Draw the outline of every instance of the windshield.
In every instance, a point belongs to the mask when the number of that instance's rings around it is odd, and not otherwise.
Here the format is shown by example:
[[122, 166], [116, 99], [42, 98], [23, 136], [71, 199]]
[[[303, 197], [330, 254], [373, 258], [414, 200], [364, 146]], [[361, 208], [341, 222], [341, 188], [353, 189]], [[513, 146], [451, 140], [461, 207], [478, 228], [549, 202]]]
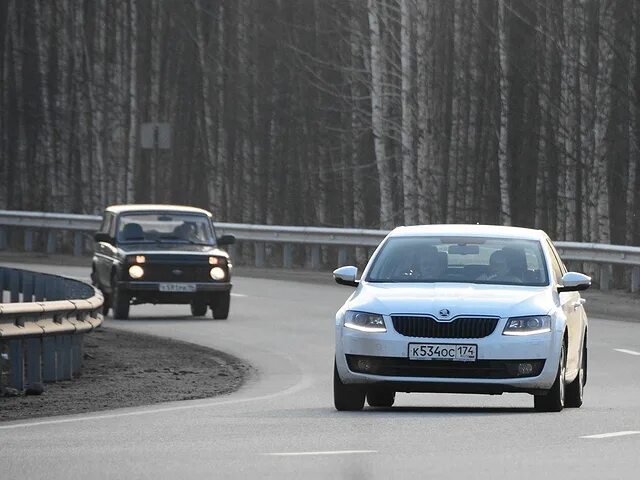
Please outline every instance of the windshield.
[[209, 218], [205, 215], [173, 212], [169, 213], [144, 213], [134, 213], [122, 215], [119, 221], [117, 236], [119, 242], [131, 243], [150, 242], [185, 243], [215, 245], [215, 239]]
[[445, 282], [539, 286], [548, 285], [548, 276], [542, 248], [538, 241], [501, 238], [472, 237], [468, 238], [440, 237], [395, 237], [387, 240], [375, 259], [366, 280], [370, 282]]

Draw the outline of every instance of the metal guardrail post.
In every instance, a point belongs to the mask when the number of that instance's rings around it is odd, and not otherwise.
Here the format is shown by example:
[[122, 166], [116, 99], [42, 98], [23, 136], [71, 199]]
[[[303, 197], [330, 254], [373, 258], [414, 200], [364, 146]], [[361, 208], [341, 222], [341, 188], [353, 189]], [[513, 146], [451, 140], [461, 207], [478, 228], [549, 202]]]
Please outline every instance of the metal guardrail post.
[[311, 267], [314, 271], [315, 270], [319, 269], [321, 264], [321, 252], [320, 245], [313, 245], [309, 248], [311, 248]]
[[83, 236], [82, 232], [76, 231], [74, 234], [74, 247], [73, 252], [74, 256], [81, 256], [83, 251]]
[[604, 291], [608, 291], [611, 287], [612, 273], [612, 269], [611, 265], [600, 265], [600, 290]]
[[22, 346], [22, 339], [15, 339], [8, 342], [9, 350], [9, 356], [11, 369], [10, 370], [10, 385], [18, 390], [24, 390], [24, 360]]
[[47, 245], [46, 250], [47, 254], [54, 254], [56, 250], [56, 234], [54, 230], [49, 230], [47, 233]]
[[283, 268], [290, 269], [293, 267], [293, 245], [290, 243], [286, 243], [284, 244], [283, 245]]
[[56, 361], [56, 339], [52, 336], [47, 337], [43, 337], [42, 342], [43, 375], [43, 380], [46, 382], [52, 382], [56, 380], [56, 374], [57, 370]]
[[42, 355], [42, 347], [40, 338], [28, 338], [22, 343], [26, 349], [26, 361], [27, 365], [26, 372], [26, 388], [35, 388], [42, 385], [42, 365], [41, 361]]
[[254, 244], [255, 262], [255, 266], [258, 268], [265, 268], [265, 246], [263, 242], [257, 242]]
[[24, 233], [24, 248], [26, 252], [32, 252], [33, 250], [33, 246], [34, 234], [33, 230], [29, 229], [26, 229]]
[[338, 266], [342, 266], [347, 265], [348, 261], [348, 252], [347, 247], [343, 246], [339, 248], [338, 255]]
[[8, 246], [8, 233], [6, 228], [2, 226], [0, 226], [0, 250], [6, 250]]
[[631, 275], [631, 284], [630, 289], [632, 293], [638, 293], [640, 290], [640, 267], [636, 266], [632, 268]]

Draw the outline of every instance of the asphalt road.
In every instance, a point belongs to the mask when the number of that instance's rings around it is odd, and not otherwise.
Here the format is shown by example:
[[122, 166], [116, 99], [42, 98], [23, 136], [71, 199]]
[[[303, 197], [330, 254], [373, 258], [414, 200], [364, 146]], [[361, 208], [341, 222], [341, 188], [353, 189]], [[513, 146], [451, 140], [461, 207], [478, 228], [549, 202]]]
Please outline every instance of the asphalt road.
[[[235, 277], [231, 315], [228, 321], [193, 320], [184, 306], [135, 306], [130, 321], [106, 320], [109, 327], [166, 336], [223, 350], [249, 361], [260, 373], [257, 378], [231, 396], [119, 410], [87, 415], [49, 418], [0, 424], [0, 479], [46, 478], [64, 479], [109, 478], [347, 478], [351, 479], [428, 478], [550, 478], [637, 479], [640, 462], [640, 324], [590, 318], [590, 367], [584, 407], [556, 413], [534, 413], [532, 397], [521, 393], [490, 396], [426, 394], [398, 394], [395, 407], [385, 410], [366, 408], [361, 412], [335, 412], [332, 403], [333, 313], [349, 294], [351, 289], [335, 285]], [[65, 266], [61, 274], [86, 278], [86, 269]], [[44, 270], [59, 271], [62, 267], [40, 267]]]

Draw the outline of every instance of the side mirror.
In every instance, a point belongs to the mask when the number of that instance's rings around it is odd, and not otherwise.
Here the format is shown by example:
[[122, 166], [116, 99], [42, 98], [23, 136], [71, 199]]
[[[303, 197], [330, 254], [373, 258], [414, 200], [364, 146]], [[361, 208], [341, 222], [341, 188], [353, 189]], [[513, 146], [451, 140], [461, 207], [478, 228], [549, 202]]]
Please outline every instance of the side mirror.
[[98, 232], [94, 234], [94, 238], [96, 242], [104, 242], [112, 244], [113, 243], [113, 239], [106, 233], [102, 232]]
[[567, 272], [562, 276], [561, 281], [561, 285], [558, 285], [557, 289], [559, 293], [563, 292], [582, 291], [588, 289], [591, 285], [591, 277], [580, 273], [574, 272]]
[[357, 267], [353, 266], [346, 266], [336, 269], [333, 273], [334, 279], [338, 284], [355, 287], [359, 285], [359, 281], [356, 280], [357, 275], [358, 271]]
[[231, 235], [221, 235], [223, 236], [217, 238], [217, 243], [219, 246], [230, 245], [235, 244], [235, 240], [236, 242], [235, 236]]

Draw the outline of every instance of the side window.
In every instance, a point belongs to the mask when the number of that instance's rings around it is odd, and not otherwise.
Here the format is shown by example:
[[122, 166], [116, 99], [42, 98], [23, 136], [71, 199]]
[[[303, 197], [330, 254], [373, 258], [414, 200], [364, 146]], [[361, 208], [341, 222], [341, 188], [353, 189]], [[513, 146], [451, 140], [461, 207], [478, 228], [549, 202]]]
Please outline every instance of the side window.
[[112, 213], [107, 213], [106, 215], [104, 228], [104, 232], [109, 234], [111, 237], [115, 237], [115, 217]]
[[559, 259], [554, 247], [553, 246], [550, 241], [547, 241], [548, 250], [549, 250], [552, 267], [556, 281], [556, 283], [559, 283], [561, 279], [563, 274], [566, 270]]

